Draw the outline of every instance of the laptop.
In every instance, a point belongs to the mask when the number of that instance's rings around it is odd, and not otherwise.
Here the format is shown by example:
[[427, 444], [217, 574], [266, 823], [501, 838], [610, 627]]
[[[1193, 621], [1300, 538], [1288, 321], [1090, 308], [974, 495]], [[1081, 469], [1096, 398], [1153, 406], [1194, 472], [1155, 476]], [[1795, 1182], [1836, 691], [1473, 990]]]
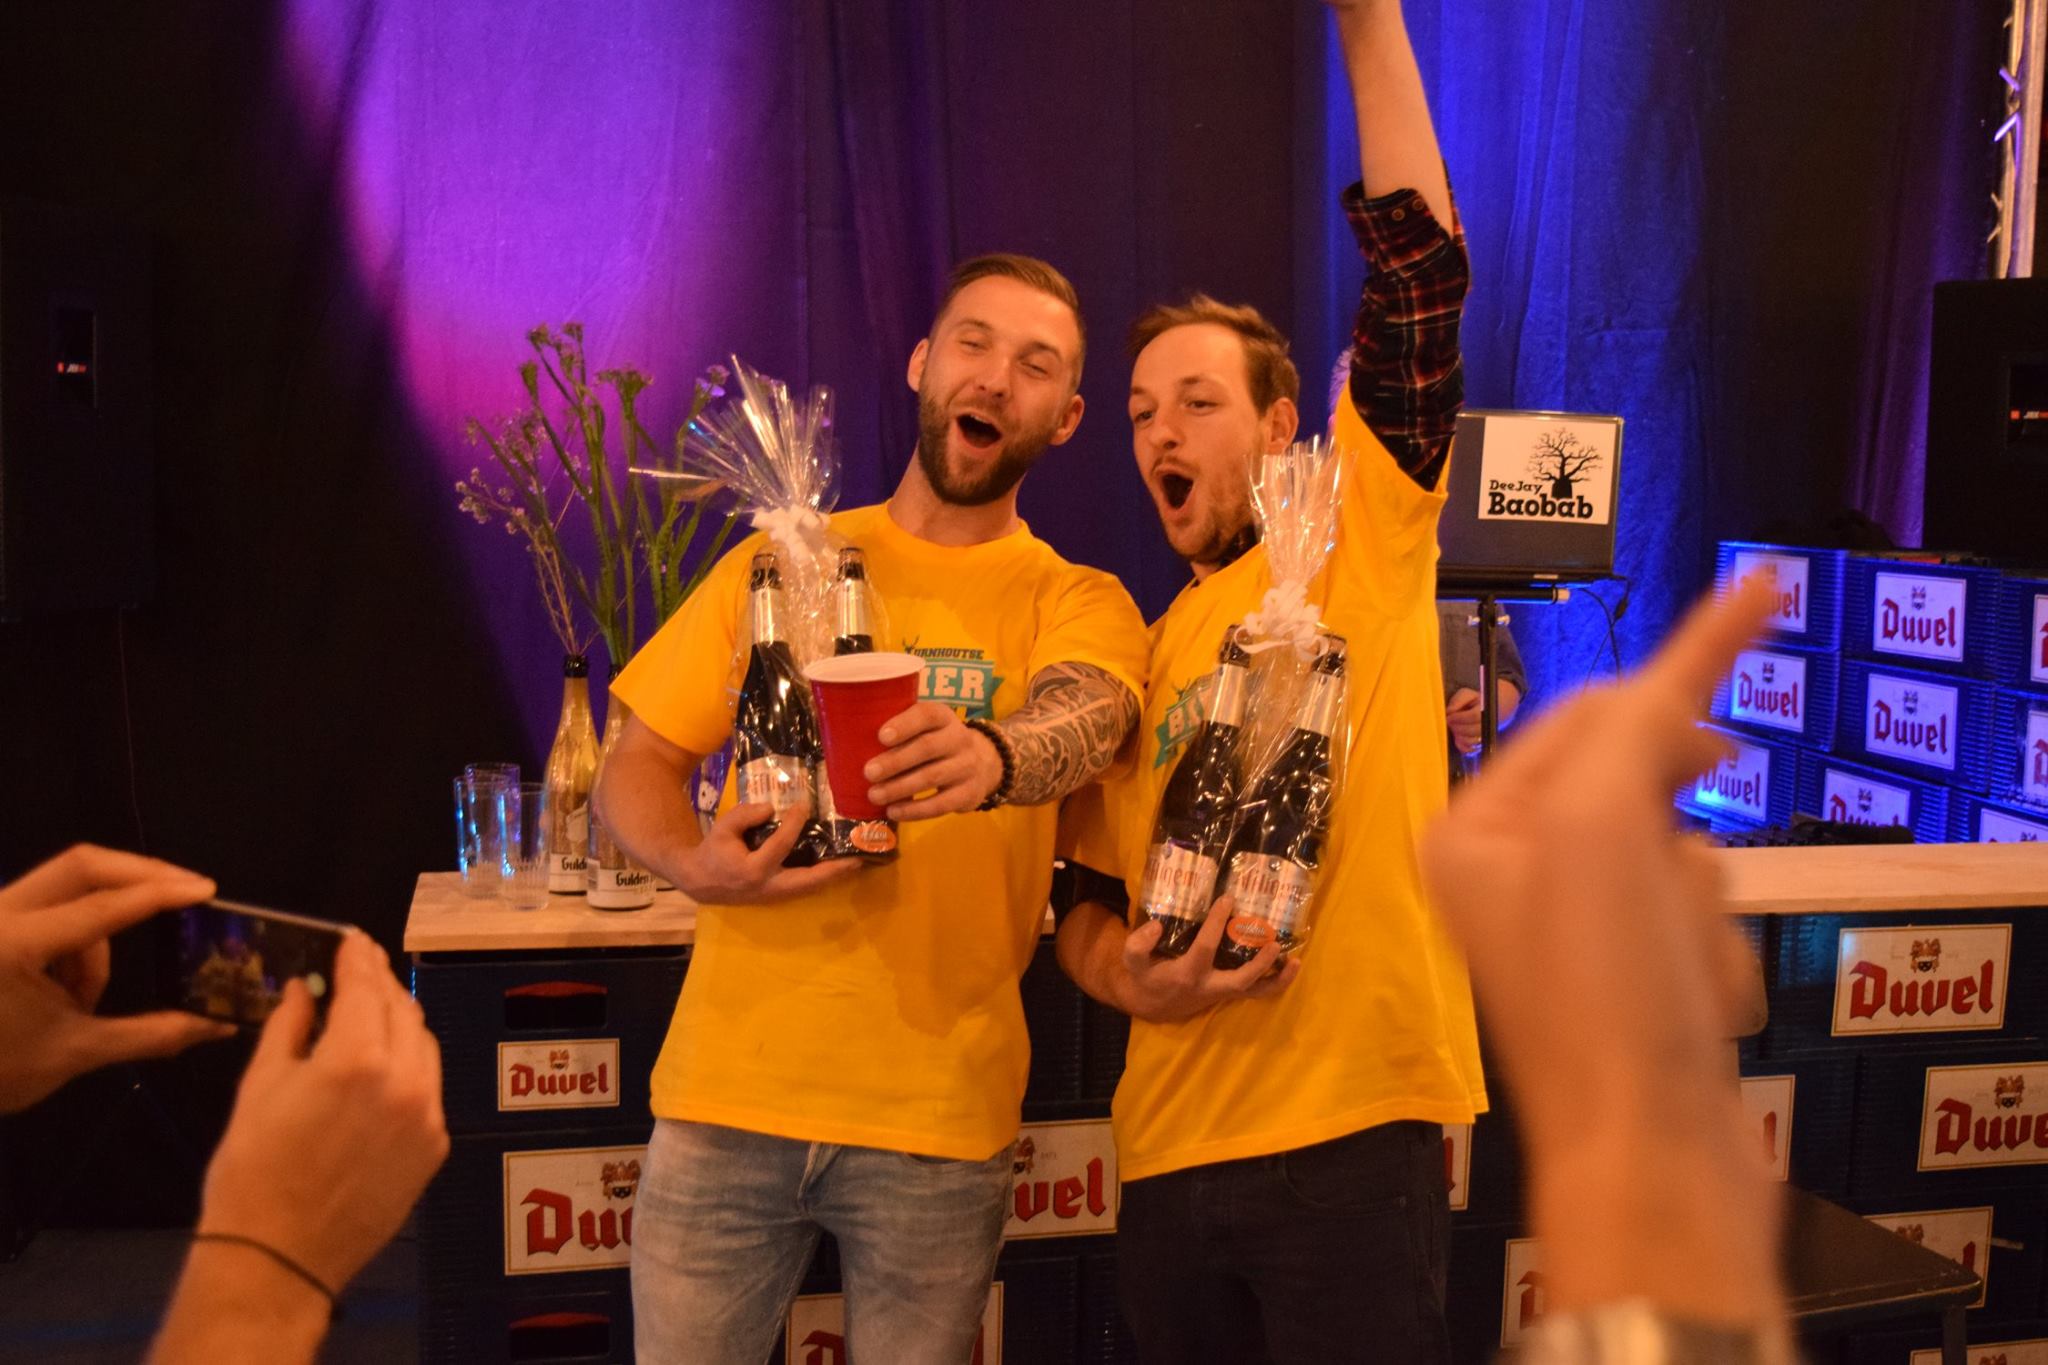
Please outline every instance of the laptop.
[[1620, 416], [1532, 411], [1468, 410], [1459, 414], [1451, 451], [1446, 504], [1439, 524], [1439, 590], [1489, 591], [1597, 580], [1612, 576], [1623, 420]]

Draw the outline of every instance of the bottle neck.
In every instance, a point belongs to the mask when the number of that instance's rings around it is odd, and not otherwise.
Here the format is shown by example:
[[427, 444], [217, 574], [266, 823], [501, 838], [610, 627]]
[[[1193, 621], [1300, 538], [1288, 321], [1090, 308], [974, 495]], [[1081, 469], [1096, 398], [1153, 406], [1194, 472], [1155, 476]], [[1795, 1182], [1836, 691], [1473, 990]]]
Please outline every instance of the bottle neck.
[[839, 639], [872, 638], [873, 632], [871, 614], [863, 583], [859, 580], [848, 579], [841, 582], [836, 595], [834, 636]]
[[784, 638], [780, 622], [781, 594], [778, 588], [766, 585], [752, 589], [753, 642], [757, 644], [768, 644]]
[[1342, 676], [1318, 672], [1312, 674], [1310, 690], [1299, 727], [1327, 737], [1333, 735], [1340, 717], [1344, 681]]
[[571, 675], [564, 678], [561, 713], [559, 729], [572, 730], [581, 725], [588, 726], [591, 722], [591, 711], [588, 678], [584, 675]]
[[1214, 724], [1242, 727], [1245, 707], [1248, 671], [1242, 666], [1223, 662], [1216, 670], [1207, 709], [1207, 718]]

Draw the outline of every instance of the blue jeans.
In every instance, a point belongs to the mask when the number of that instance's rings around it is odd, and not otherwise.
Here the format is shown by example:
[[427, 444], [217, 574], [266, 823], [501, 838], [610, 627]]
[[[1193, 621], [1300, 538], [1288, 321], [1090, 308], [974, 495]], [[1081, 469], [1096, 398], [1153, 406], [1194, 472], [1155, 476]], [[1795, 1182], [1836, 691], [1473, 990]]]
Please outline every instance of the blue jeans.
[[965, 1365], [981, 1322], [997, 1258], [1013, 1176], [1009, 1146], [984, 1161], [947, 1160], [861, 1147], [811, 1143], [700, 1123], [658, 1120], [636, 1203], [631, 1273], [637, 1358], [648, 1365], [764, 1365], [824, 1230], [838, 1242], [845, 1299], [848, 1356], [856, 1362], [910, 1365]]
[[1323, 1143], [1263, 1157], [1215, 1163], [1123, 1184], [1118, 1236], [1119, 1298], [1144, 1361], [1162, 1365], [1441, 1365], [1450, 1359], [1444, 1312], [1449, 1226], [1440, 1125], [1398, 1121]]

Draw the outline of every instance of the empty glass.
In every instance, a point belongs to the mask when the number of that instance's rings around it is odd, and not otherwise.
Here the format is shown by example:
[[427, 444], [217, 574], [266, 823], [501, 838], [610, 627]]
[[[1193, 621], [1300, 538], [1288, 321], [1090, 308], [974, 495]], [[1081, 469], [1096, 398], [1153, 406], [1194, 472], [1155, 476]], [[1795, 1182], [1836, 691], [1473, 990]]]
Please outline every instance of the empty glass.
[[468, 765], [454, 784], [458, 862], [465, 894], [479, 899], [498, 895], [511, 871], [506, 840], [506, 806], [516, 803], [520, 772], [515, 764], [477, 763]]
[[504, 797], [504, 844], [509, 872], [504, 883], [503, 897], [514, 909], [533, 910], [548, 902], [551, 865], [548, 834], [546, 787], [540, 783], [521, 783]]

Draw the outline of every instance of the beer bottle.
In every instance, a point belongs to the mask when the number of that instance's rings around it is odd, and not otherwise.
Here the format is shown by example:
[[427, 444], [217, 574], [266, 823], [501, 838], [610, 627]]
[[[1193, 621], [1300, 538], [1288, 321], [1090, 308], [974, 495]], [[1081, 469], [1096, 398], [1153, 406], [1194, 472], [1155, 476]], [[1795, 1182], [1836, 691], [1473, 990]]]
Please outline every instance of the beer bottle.
[[599, 747], [590, 709], [587, 657], [576, 653], [563, 658], [564, 687], [561, 714], [544, 772], [547, 801], [548, 890], [556, 894], [585, 894], [591, 795], [595, 780]]
[[[850, 546], [840, 549], [832, 596], [835, 656], [869, 653], [874, 649], [874, 612], [863, 550]], [[830, 857], [858, 857], [870, 862], [891, 862], [898, 854], [898, 838], [895, 823], [884, 818], [861, 821], [842, 815], [835, 809], [829, 779], [821, 759], [816, 778], [820, 816], [830, 834]]]
[[833, 592], [833, 604], [835, 620], [834, 656], [872, 652], [874, 647], [872, 614], [864, 553], [859, 547], [849, 546], [840, 550]]
[[[780, 569], [774, 551], [757, 552], [751, 563], [750, 588], [753, 630], [746, 670], [737, 702], [732, 739], [737, 802], [767, 804], [779, 813], [810, 799], [814, 808], [804, 835], [783, 862], [786, 867], [814, 864], [829, 846], [829, 834], [816, 815], [816, 773], [823, 754], [809, 694], [784, 630]], [[779, 818], [773, 818], [745, 832], [747, 846], [758, 849], [779, 827]]]
[[1323, 634], [1323, 651], [1313, 664], [1304, 714], [1274, 761], [1258, 777], [1230, 835], [1225, 852], [1223, 893], [1233, 898], [1234, 906], [1213, 960], [1218, 969], [1242, 966], [1269, 940], [1277, 940], [1283, 953], [1292, 952], [1306, 935], [1305, 916], [1315, 888], [1332, 798], [1332, 736], [1343, 722], [1345, 648], [1342, 636]]
[[1167, 958], [1182, 956], [1197, 936], [1217, 889], [1222, 847], [1240, 786], [1239, 755], [1250, 656], [1243, 647], [1238, 626], [1227, 629], [1206, 699], [1205, 717], [1179, 759], [1165, 787], [1156, 816], [1139, 895], [1141, 910], [1163, 926], [1153, 956]]
[[[631, 859], [606, 830], [601, 819], [591, 818], [588, 822], [589, 837], [586, 875], [586, 898], [591, 908], [607, 910], [633, 910], [651, 906], [654, 895], [654, 874]], [[596, 770], [598, 781], [608, 760], [616, 750], [628, 711], [626, 705], [614, 695], [608, 700], [606, 725]], [[616, 676], [616, 663], [610, 671]]]

